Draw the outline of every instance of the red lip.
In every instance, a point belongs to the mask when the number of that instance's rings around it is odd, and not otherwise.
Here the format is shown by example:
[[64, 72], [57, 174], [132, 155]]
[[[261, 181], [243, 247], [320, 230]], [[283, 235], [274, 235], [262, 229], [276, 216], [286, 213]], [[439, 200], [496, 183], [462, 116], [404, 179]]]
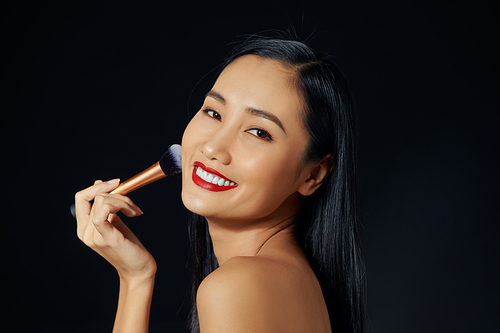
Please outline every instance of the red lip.
[[[232, 186], [220, 186], [215, 184], [209, 183], [204, 180], [197, 175], [196, 174], [196, 167], [193, 168], [192, 178], [194, 183], [202, 188], [210, 191], [217, 192], [229, 190], [239, 186], [236, 184]], [[217, 176], [224, 179], [229, 180], [229, 179], [215, 170], [211, 168], [205, 166], [203, 163], [196, 161], [194, 165], [199, 167], [207, 172], [208, 172]]]

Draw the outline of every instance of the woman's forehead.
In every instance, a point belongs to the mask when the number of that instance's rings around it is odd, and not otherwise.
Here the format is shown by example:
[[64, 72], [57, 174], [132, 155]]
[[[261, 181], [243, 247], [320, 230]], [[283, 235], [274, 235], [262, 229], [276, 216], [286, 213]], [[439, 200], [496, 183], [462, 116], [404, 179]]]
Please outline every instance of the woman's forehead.
[[[234, 93], [234, 97], [245, 98], [250, 101], [248, 102], [269, 104], [278, 107], [281, 105], [288, 108], [292, 107], [302, 109], [302, 94], [298, 93], [297, 84], [296, 72], [290, 67], [277, 60], [264, 58], [254, 55], [246, 55], [236, 59], [227, 66], [218, 77], [213, 89], [229, 98]], [[252, 105], [256, 107], [259, 105]]]

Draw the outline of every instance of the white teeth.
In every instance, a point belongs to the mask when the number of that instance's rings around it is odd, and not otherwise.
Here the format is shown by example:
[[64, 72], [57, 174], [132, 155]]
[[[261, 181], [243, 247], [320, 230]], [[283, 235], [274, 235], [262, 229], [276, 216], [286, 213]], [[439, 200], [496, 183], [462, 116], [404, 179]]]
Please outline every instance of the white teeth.
[[220, 186], [233, 186], [237, 184], [235, 183], [220, 177], [207, 172], [199, 167], [196, 167], [196, 175], [203, 179], [204, 181]]
[[211, 183], [213, 179], [214, 176], [212, 174], [208, 174], [207, 178], [205, 180], [206, 182]]

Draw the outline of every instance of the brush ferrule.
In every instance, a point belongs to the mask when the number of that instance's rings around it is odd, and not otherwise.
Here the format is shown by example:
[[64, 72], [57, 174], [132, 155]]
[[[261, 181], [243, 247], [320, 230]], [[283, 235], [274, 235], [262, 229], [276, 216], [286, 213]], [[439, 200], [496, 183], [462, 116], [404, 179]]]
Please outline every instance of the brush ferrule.
[[112, 194], [117, 194], [124, 195], [129, 193], [139, 188], [166, 177], [165, 173], [162, 170], [159, 161], [147, 169], [131, 178], [120, 184], [117, 188], [110, 192]]

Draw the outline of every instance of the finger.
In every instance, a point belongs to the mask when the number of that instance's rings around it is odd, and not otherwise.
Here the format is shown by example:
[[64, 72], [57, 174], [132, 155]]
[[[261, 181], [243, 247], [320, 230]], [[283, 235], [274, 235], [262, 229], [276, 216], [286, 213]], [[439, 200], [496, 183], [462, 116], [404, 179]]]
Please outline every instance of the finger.
[[88, 227], [96, 230], [92, 233], [89, 233], [89, 238], [92, 237], [92, 243], [99, 247], [114, 247], [120, 239], [126, 238], [142, 247], [142, 245], [137, 238], [119, 218], [116, 214], [119, 210], [130, 217], [141, 215], [142, 211], [128, 198], [120, 195], [113, 195], [105, 193], [101, 193], [96, 196], [92, 210], [91, 220], [94, 227]]
[[[94, 218], [98, 213], [103, 215], [97, 215], [106, 218], [104, 219], [109, 219], [109, 214], [114, 214], [120, 211], [128, 217], [138, 216], [143, 214], [142, 210], [129, 198], [125, 196], [120, 195], [116, 195], [105, 193], [99, 193], [95, 198], [93, 206], [94, 214]], [[102, 208], [101, 206], [106, 206]]]
[[140, 247], [144, 249], [146, 249], [144, 247], [140, 241], [132, 231], [121, 220], [117, 215], [113, 214], [112, 213], [108, 219], [108, 220], [112, 226], [122, 233], [125, 238], [136, 244]]
[[91, 210], [91, 202], [95, 197], [98, 193], [111, 191], [119, 185], [119, 179], [115, 179], [105, 183], [101, 181], [96, 181], [93, 186], [91, 186], [75, 194], [75, 210], [77, 222], [77, 232], [79, 237], [81, 237], [88, 222], [88, 220]]
[[[87, 223], [80, 223], [83, 225], [82, 230], [82, 236], [81, 238], [84, 243], [102, 255], [96, 248], [96, 238], [101, 246], [103, 245], [102, 237], [98, 231], [97, 232], [97, 227], [100, 227], [101, 232], [105, 232], [105, 225], [103, 228], [100, 224], [109, 222], [106, 217], [102, 218], [99, 214], [106, 215], [105, 211], [107, 210], [109, 212], [117, 209], [109, 208], [109, 205], [103, 202], [104, 200], [101, 195], [98, 194], [95, 198], [92, 206], [91, 211], [87, 219]], [[116, 214], [108, 214], [108, 219]], [[96, 217], [96, 212], [98, 214]]]
[[[103, 232], [109, 231], [107, 226], [102, 227], [103, 223], [117, 222], [120, 219], [115, 215], [118, 211], [122, 211], [126, 216], [131, 217], [141, 215], [142, 212], [129, 198], [117, 195], [112, 195], [105, 193], [100, 193], [95, 198], [89, 219], [94, 224], [95, 228], [101, 227], [104, 229], [98, 229]], [[91, 239], [96, 240], [93, 234], [89, 229], [89, 233], [85, 232], [87, 241]], [[94, 229], [94, 227], [89, 226], [86, 228]]]
[[88, 216], [90, 212], [90, 202], [94, 199], [97, 194], [104, 192], [110, 192], [119, 185], [119, 179], [114, 179], [107, 182], [102, 182], [96, 181], [94, 185], [80, 191], [75, 194], [75, 202], [77, 219], [80, 216]]
[[109, 192], [118, 186], [121, 179], [117, 178], [104, 182], [101, 180], [96, 180], [93, 185], [85, 189], [80, 191], [76, 194], [79, 199], [87, 201], [92, 201], [98, 193]]
[[93, 219], [92, 221], [94, 226], [95, 230], [93, 234], [93, 244], [99, 248], [108, 247], [114, 247], [121, 237], [123, 240], [123, 235], [107, 220], [102, 221], [102, 220]]
[[[87, 188], [76, 193], [75, 198], [75, 203], [76, 205], [80, 204], [80, 208], [82, 208], [85, 206], [85, 203], [90, 203], [95, 197], [98, 193], [105, 192], [110, 192], [119, 185], [119, 179], [114, 179], [107, 182], [103, 182], [98, 180], [93, 183], [95, 184]], [[80, 209], [80, 211], [84, 211], [82, 210]]]

